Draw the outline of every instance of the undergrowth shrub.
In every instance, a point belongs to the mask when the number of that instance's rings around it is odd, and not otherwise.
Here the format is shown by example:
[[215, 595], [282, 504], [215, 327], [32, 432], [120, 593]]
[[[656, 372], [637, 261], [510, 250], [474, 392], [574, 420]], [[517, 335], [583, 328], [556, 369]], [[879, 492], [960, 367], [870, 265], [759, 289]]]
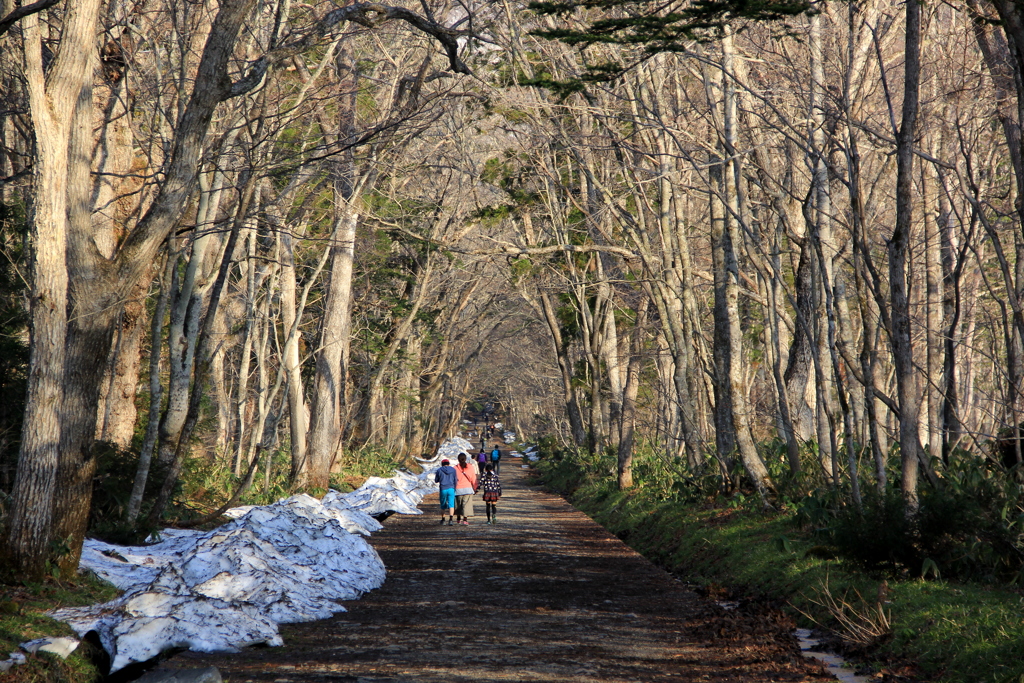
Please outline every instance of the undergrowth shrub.
[[[882, 495], [871, 489], [865, 491], [862, 510], [832, 499], [830, 506], [820, 505], [817, 522], [830, 522], [818, 532], [845, 558], [860, 567], [893, 575], [927, 576], [932, 575], [961, 580], [1021, 582], [1024, 559], [1024, 497], [1021, 484], [1014, 479], [988, 469], [978, 460], [959, 459], [944, 469], [941, 488], [922, 487], [917, 515], [908, 516], [900, 492], [891, 488]], [[808, 502], [808, 511], [815, 508]]]
[[[717, 464], [709, 455], [700, 471], [694, 472], [685, 459], [666, 457], [663, 451], [655, 449], [646, 444], [640, 444], [635, 450], [633, 461], [634, 490], [662, 501], [695, 502], [716, 497], [721, 492], [721, 478]], [[613, 448], [591, 453], [583, 448], [558, 446], [542, 439], [541, 458], [536, 465], [547, 486], [569, 496], [581, 487], [594, 482], [602, 482], [614, 489], [617, 469], [617, 456]]]
[[[166, 467], [158, 464], [154, 457], [142, 503], [137, 526], [129, 528], [124, 520], [139, 461], [139, 454], [135, 450], [122, 448], [112, 443], [100, 441], [95, 443], [93, 452], [98, 464], [94, 476], [92, 501], [87, 534], [112, 543], [133, 543], [141, 541], [153, 530], [144, 525], [166, 473]], [[179, 485], [175, 493], [181, 490]]]
[[[778, 495], [772, 502], [774, 509], [790, 516], [795, 525], [809, 532], [823, 556], [838, 556], [865, 570], [894, 576], [926, 577], [977, 581], [1024, 583], [1024, 486], [1016, 476], [987, 467], [984, 460], [963, 453], [946, 465], [937, 462], [942, 484], [937, 488], [921, 483], [919, 513], [908, 517], [896, 475], [885, 493], [877, 493], [867, 472], [861, 486], [863, 501], [860, 510], [852, 504], [849, 486], [829, 486], [817, 468], [814, 448], [807, 449], [805, 472], [795, 477], [786, 472], [784, 444], [777, 441], [760, 445], [778, 487]], [[631, 501], [645, 499], [649, 515], [651, 503], [666, 510], [673, 506], [706, 505], [757, 512], [764, 509], [759, 497], [744, 487], [722, 493], [723, 480], [717, 463], [709, 456], [697, 472], [682, 458], [666, 458], [663, 452], [645, 444], [637, 448], [633, 463], [634, 488], [621, 494], [615, 489], [616, 457], [612, 450], [590, 453], [584, 449], [550, 445], [537, 465], [545, 484], [569, 496], [584, 494], [589, 501], [601, 507], [611, 502], [621, 513]]]
[[616, 469], [616, 459], [607, 452], [590, 453], [585, 449], [577, 447], [556, 447], [552, 446], [550, 451], [543, 451], [543, 457], [535, 464], [547, 485], [563, 494], [570, 495], [581, 486], [595, 478], [614, 477]]
[[367, 445], [357, 449], [342, 452], [336, 465], [336, 469], [340, 469], [340, 473], [343, 477], [352, 478], [363, 478], [371, 476], [391, 476], [392, 472], [403, 465], [401, 459], [393, 452], [381, 446]]
[[[97, 463], [88, 535], [113, 543], [132, 544], [141, 542], [159, 528], [149, 528], [146, 523], [151, 506], [165, 478], [166, 466], [161, 466], [154, 457], [140, 513], [136, 525], [129, 527], [124, 520], [139, 461], [139, 453], [133, 449], [124, 449], [110, 443], [97, 442], [94, 451]], [[193, 520], [214, 511], [233, 495], [242, 483], [245, 472], [237, 477], [233, 472], [228, 458], [201, 455], [186, 458], [173, 493], [167, 517], [182, 521]], [[320, 497], [327, 491], [314, 489], [300, 490], [292, 486], [290, 479], [290, 453], [286, 440], [281, 447], [259, 454], [260, 461], [252, 483], [238, 500], [238, 505], [266, 505], [293, 494], [304, 492]], [[389, 476], [403, 464], [393, 453], [379, 447], [367, 447], [347, 452], [340, 462], [340, 472], [331, 475], [331, 487], [344, 491], [352, 490], [368, 476]]]

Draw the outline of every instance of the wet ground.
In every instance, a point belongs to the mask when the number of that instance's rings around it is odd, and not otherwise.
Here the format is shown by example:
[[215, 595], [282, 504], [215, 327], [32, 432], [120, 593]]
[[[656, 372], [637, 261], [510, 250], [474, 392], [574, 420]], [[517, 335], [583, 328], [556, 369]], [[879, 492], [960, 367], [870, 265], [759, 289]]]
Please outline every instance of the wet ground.
[[532, 484], [527, 471], [506, 456], [501, 465], [504, 496], [499, 504], [499, 525], [485, 525], [483, 502], [478, 497], [471, 526], [439, 526], [436, 494], [423, 500], [423, 516], [392, 516], [371, 540], [389, 570], [385, 586], [345, 605], [349, 611], [327, 621], [281, 626], [284, 648], [253, 648], [237, 654], [214, 655], [182, 654], [167, 664], [173, 667], [217, 666], [229, 683], [256, 682], [295, 683], [317, 681], [448, 683], [499, 681], [584, 681], [653, 683], [663, 681], [832, 681], [819, 664], [801, 657], [789, 620], [779, 612], [754, 604], [729, 611], [695, 594], [675, 578], [651, 564], [568, 503]]

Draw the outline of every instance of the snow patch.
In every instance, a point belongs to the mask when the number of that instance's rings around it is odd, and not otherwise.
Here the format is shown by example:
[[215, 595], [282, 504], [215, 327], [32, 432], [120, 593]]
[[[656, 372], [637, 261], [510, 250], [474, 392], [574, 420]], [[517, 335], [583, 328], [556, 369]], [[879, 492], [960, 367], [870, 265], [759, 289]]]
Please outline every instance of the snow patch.
[[433, 459], [420, 461], [423, 473], [397, 472], [390, 478], [370, 477], [361, 488], [346, 494], [331, 490], [321, 501], [302, 493], [265, 506], [242, 506], [226, 512], [231, 521], [211, 531], [165, 529], [150, 545], [127, 547], [86, 539], [80, 565], [125, 591], [120, 597], [100, 605], [64, 608], [50, 612], [53, 617], [69, 624], [80, 637], [94, 630], [112, 659], [111, 672], [150, 659], [170, 648], [185, 648], [202, 652], [231, 652], [253, 644], [282, 645], [277, 624], [325, 619], [344, 609], [338, 601], [353, 600], [382, 585], [387, 575], [382, 561], [365, 537], [383, 527], [374, 517], [388, 513], [423, 514], [417, 507], [425, 495], [434, 491], [433, 474], [444, 457], [452, 458], [473, 447], [466, 439], [456, 438], [444, 442]]

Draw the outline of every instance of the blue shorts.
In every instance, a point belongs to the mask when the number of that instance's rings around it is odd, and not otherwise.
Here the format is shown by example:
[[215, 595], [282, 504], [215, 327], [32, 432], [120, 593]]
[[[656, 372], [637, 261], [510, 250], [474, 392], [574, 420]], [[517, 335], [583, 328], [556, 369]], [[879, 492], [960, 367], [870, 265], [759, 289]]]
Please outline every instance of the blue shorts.
[[440, 507], [443, 509], [450, 509], [455, 507], [455, 489], [444, 489], [440, 491]]

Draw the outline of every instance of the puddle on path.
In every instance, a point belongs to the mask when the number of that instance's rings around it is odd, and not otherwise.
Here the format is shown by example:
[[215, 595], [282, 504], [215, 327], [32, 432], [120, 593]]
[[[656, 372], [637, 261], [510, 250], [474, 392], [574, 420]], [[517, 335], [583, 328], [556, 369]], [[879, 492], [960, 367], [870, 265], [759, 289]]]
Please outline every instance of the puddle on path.
[[842, 683], [868, 683], [872, 678], [855, 674], [853, 670], [846, 666], [842, 658], [832, 654], [815, 650], [820, 641], [812, 637], [810, 629], [795, 629], [794, 634], [798, 640], [803, 657], [816, 659], [824, 664], [830, 672]]

